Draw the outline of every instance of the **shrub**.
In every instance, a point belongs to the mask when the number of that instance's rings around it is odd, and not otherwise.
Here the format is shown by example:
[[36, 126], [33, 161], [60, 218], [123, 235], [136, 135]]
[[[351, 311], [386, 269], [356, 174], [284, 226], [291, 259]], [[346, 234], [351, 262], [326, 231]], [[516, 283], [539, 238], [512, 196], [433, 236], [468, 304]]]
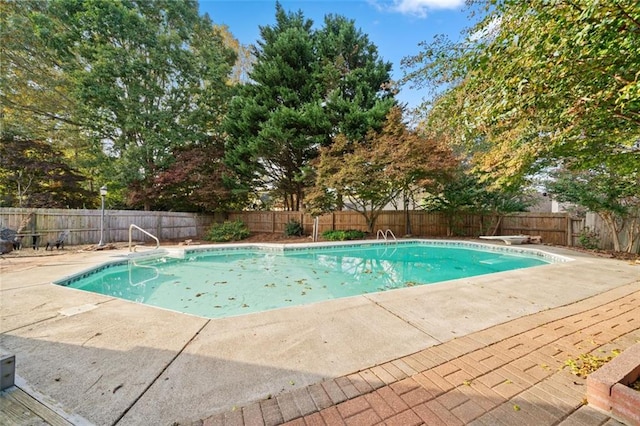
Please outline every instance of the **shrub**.
[[250, 234], [249, 230], [243, 222], [238, 220], [233, 222], [229, 221], [213, 224], [205, 237], [208, 241], [221, 242], [238, 241], [247, 238]]
[[322, 235], [324, 239], [331, 241], [338, 241], [351, 240], [362, 239], [366, 236], [365, 232], [357, 230], [330, 230], [329, 231], [325, 231]]
[[302, 225], [299, 221], [295, 220], [290, 220], [285, 226], [284, 234], [289, 237], [294, 236], [302, 236], [303, 234], [303, 229]]
[[581, 246], [587, 249], [592, 250], [599, 248], [600, 242], [598, 231], [592, 230], [588, 227], [585, 227], [580, 233], [578, 239]]

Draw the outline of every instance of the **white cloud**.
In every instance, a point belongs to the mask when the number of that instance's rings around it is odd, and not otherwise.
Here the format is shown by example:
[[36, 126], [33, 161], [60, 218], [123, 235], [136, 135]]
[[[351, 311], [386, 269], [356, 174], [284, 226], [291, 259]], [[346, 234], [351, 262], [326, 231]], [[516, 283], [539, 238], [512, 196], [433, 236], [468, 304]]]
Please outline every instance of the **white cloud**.
[[404, 14], [413, 15], [420, 17], [426, 17], [428, 11], [442, 9], [456, 9], [462, 7], [466, 1], [462, 0], [393, 0], [390, 9]]
[[469, 35], [469, 41], [475, 42], [481, 39], [492, 38], [496, 36], [500, 30], [502, 19], [499, 15], [498, 17], [495, 17], [490, 21], [482, 28]]

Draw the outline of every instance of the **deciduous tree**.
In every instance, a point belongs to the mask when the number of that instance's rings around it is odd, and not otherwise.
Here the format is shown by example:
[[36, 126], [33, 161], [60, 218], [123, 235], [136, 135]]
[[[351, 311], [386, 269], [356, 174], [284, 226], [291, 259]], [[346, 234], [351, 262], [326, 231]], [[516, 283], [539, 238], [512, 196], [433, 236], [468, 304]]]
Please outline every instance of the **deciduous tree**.
[[365, 217], [369, 232], [373, 232], [376, 219], [385, 207], [396, 197], [412, 188], [434, 189], [438, 188], [457, 163], [450, 150], [445, 146], [414, 131], [408, 130], [402, 121], [402, 110], [398, 107], [393, 107], [389, 113], [384, 126], [379, 132], [370, 131], [363, 142], [349, 140], [343, 133], [337, 136], [332, 145], [321, 149], [320, 155], [317, 165], [317, 176], [316, 185], [309, 199], [310, 209], [314, 215], [340, 206], [338, 196], [343, 197], [344, 206], [360, 213]]
[[462, 42], [453, 43], [441, 38], [423, 45], [420, 53], [403, 61], [408, 70], [407, 79], [418, 85], [435, 85], [445, 91], [430, 105], [428, 127], [447, 134], [459, 145], [472, 152], [474, 165], [498, 185], [520, 183], [529, 175], [565, 159], [571, 159], [571, 168], [585, 170], [598, 166], [615, 156], [618, 167], [637, 173], [640, 169], [640, 85], [636, 68], [640, 60], [640, 6], [636, 1], [597, 2], [589, 0], [565, 1], [542, 1], [493, 0], [487, 3], [487, 13]]
[[29, 10], [31, 27], [39, 43], [58, 60], [53, 69], [63, 74], [74, 102], [71, 115], [84, 134], [110, 155], [113, 163], [110, 187], [127, 188], [139, 202], [135, 207], [152, 208], [155, 195], [153, 184], [156, 175], [172, 165], [175, 160], [174, 147], [198, 143], [206, 139], [218, 124], [226, 102], [225, 96], [229, 89], [228, 79], [235, 57], [232, 51], [224, 46], [223, 39], [208, 18], [199, 16], [197, 3], [191, 0], [177, 1], [166, 0], [148, 1], [99, 1], [51, 0]]
[[77, 208], [86, 207], [85, 200], [89, 200], [87, 192], [81, 185], [84, 178], [64, 162], [64, 157], [47, 142], [20, 138], [8, 133], [3, 132], [0, 139], [0, 200], [5, 204], [20, 207]]

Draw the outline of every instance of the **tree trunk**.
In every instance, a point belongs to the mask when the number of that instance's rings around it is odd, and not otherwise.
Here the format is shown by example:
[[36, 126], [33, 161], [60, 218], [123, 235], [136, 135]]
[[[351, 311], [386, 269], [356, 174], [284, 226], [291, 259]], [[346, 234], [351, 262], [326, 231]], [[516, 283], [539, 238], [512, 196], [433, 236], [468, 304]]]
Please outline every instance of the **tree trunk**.
[[495, 236], [501, 223], [502, 217], [502, 215], [498, 215], [498, 219], [494, 228], [491, 234], [493, 236]]
[[599, 215], [607, 225], [611, 231], [614, 247], [614, 251], [618, 252], [621, 251], [620, 241], [618, 233], [618, 229], [616, 225], [616, 220], [614, 214], [608, 213], [598, 213]]

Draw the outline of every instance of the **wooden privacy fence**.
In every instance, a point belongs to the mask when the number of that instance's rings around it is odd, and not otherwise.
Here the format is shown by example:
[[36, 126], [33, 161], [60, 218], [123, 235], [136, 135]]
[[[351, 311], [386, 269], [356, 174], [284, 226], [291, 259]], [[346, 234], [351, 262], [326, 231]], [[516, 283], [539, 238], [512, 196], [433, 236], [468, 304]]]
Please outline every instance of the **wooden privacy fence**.
[[[177, 241], [192, 238], [202, 238], [213, 222], [242, 220], [252, 232], [283, 234], [288, 222], [295, 220], [302, 224], [305, 234], [311, 235], [313, 228], [313, 217], [300, 212], [262, 211], [231, 212], [224, 215], [206, 215], [193, 213], [114, 210], [105, 210], [104, 233], [103, 243], [126, 242], [129, 238], [129, 225], [134, 224], [156, 236], [162, 241]], [[101, 210], [88, 210], [0, 208], [0, 227], [16, 229], [28, 215], [34, 214], [25, 231], [41, 235], [41, 244], [49, 240], [54, 240], [63, 230], [71, 231], [65, 243], [70, 245], [95, 244], [100, 241]], [[443, 214], [420, 211], [383, 211], [377, 219], [375, 229], [390, 230], [398, 237], [405, 235], [407, 219], [411, 225], [412, 235], [423, 237], [476, 237], [485, 233], [490, 224], [495, 224], [495, 218], [477, 215], [460, 215], [453, 219]], [[496, 235], [526, 234], [531, 235], [540, 235], [545, 243], [570, 246], [577, 245], [577, 239], [584, 226], [584, 221], [572, 218], [567, 213], [517, 213], [502, 217]], [[366, 231], [367, 226], [363, 216], [356, 212], [342, 211], [323, 215], [318, 218], [319, 231], [356, 229]], [[135, 229], [132, 236], [135, 241], [151, 242], [150, 238]]]
[[[41, 245], [56, 238], [61, 232], [68, 230], [69, 235], [64, 243], [71, 245], [86, 244], [97, 244], [100, 240], [102, 211], [98, 210], [78, 209], [79, 210], [53, 209], [0, 208], [0, 226], [16, 230], [24, 220], [32, 213], [32, 218], [27, 224], [25, 232], [40, 235]], [[161, 240], [179, 240], [191, 238], [200, 238], [215, 220], [214, 215], [207, 215], [179, 212], [160, 212], [117, 210], [105, 210], [103, 243], [118, 242], [125, 242], [129, 240], [129, 228], [132, 223], [156, 236]], [[150, 241], [151, 238], [138, 231], [134, 230], [132, 236], [134, 241]]]
[[[441, 213], [433, 213], [422, 211], [383, 211], [377, 219], [375, 229], [390, 230], [397, 236], [405, 236], [407, 219], [410, 223], [412, 235], [426, 237], [453, 237], [457, 236], [476, 237], [485, 233], [490, 224], [495, 224], [497, 219], [486, 216], [476, 215], [460, 215], [453, 219]], [[501, 219], [496, 235], [513, 235], [520, 234], [542, 236], [542, 242], [559, 245], [576, 245], [577, 237], [581, 230], [582, 221], [564, 213], [538, 213], [526, 212], [506, 215]], [[232, 221], [240, 220], [246, 224], [251, 232], [283, 233], [288, 222], [295, 220], [302, 224], [305, 234], [311, 235], [313, 228], [313, 219], [311, 215], [299, 212], [261, 211], [228, 212], [227, 218]], [[319, 233], [329, 230], [341, 230], [354, 229], [366, 231], [367, 227], [364, 217], [357, 212], [341, 211], [319, 216]]]

